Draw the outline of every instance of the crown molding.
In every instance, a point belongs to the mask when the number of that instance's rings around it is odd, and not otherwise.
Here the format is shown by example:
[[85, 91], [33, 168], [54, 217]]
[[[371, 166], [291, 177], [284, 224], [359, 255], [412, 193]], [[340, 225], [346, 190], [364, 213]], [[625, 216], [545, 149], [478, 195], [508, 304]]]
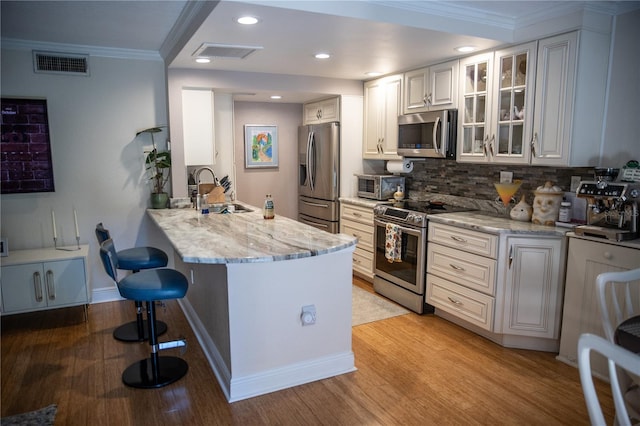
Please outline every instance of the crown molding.
[[83, 54], [89, 54], [90, 56], [116, 58], [121, 59], [133, 59], [142, 60], [163, 61], [158, 51], [145, 50], [127, 49], [83, 45], [56, 43], [6, 38], [0, 39], [0, 45], [3, 49], [24, 50], [37, 50], [63, 52]]

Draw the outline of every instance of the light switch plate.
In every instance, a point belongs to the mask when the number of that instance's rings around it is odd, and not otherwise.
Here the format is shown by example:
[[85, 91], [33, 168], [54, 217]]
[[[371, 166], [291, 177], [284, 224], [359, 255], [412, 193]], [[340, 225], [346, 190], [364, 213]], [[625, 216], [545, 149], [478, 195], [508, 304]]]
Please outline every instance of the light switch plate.
[[576, 192], [581, 181], [581, 177], [579, 176], [571, 176], [571, 182], [570, 191], [572, 192]]
[[513, 172], [500, 171], [500, 183], [511, 183], [512, 181], [513, 176]]

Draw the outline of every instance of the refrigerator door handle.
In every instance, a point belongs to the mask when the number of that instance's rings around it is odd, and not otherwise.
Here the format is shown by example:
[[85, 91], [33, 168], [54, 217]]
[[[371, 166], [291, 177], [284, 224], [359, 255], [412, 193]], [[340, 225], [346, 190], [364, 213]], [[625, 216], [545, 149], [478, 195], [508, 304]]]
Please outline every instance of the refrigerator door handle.
[[323, 204], [319, 203], [314, 203], [302, 200], [300, 202], [306, 205], [314, 207], [327, 208], [331, 207], [326, 203]]
[[315, 190], [315, 148], [315, 144], [314, 133], [312, 130], [309, 134], [308, 143], [308, 162], [309, 174], [308, 172], [309, 178], [311, 192]]

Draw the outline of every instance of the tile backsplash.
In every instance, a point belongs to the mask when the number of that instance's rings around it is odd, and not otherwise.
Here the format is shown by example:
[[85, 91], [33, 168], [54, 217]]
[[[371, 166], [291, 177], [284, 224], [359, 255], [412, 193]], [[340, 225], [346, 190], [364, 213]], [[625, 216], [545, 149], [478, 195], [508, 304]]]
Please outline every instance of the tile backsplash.
[[452, 160], [432, 159], [426, 159], [422, 161], [415, 161], [413, 172], [405, 175], [409, 198], [417, 199], [431, 199], [436, 193], [447, 202], [461, 204], [471, 203], [477, 208], [494, 212], [504, 208], [503, 204], [494, 202], [498, 195], [493, 184], [500, 181], [500, 171], [512, 172], [514, 180], [518, 179], [522, 180], [522, 185], [514, 197], [519, 200], [524, 193], [527, 203], [532, 204], [534, 196], [533, 191], [539, 186], [544, 185], [546, 181], [551, 181], [555, 185], [559, 186], [566, 192], [570, 192], [572, 176], [580, 176], [580, 180], [593, 180], [593, 167], [565, 168], [526, 166], [476, 164], [458, 163]]

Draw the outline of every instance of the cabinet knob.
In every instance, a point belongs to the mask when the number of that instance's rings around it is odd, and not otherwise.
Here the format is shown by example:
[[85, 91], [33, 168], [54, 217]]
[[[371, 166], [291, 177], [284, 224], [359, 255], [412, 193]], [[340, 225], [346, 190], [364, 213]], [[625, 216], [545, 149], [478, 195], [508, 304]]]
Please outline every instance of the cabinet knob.
[[613, 255], [610, 252], [606, 251], [608, 252], [604, 252], [603, 257], [604, 255], [604, 258], [608, 259], [612, 259]]

